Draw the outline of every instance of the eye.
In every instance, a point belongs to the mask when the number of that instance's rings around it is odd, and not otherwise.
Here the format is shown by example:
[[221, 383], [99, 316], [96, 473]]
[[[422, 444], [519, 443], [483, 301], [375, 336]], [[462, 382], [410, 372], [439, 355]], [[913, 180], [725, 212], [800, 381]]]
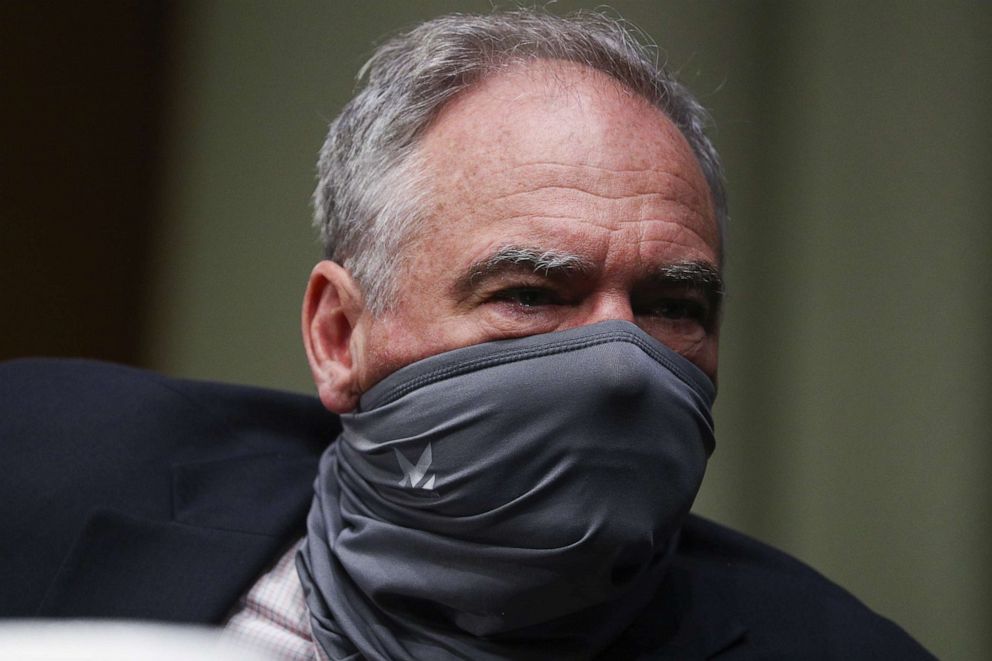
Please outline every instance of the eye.
[[688, 330], [688, 326], [709, 330], [713, 321], [709, 306], [702, 302], [690, 297], [663, 297], [634, 306], [635, 315], [641, 316], [652, 317], [667, 324], [676, 324], [681, 328]]
[[492, 296], [493, 300], [504, 302], [511, 303], [524, 308], [532, 308], [559, 304], [558, 296], [551, 290], [539, 287], [513, 287], [498, 291]]
[[658, 302], [654, 307], [654, 314], [672, 320], [696, 320], [703, 321], [707, 316], [706, 311], [703, 305], [696, 301], [685, 299], [665, 299]]

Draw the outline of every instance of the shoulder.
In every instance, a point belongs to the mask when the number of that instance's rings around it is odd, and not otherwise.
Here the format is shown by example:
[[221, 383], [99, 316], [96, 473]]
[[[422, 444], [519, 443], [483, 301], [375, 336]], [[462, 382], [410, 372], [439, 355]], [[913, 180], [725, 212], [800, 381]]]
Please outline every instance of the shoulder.
[[53, 573], [90, 515], [107, 508], [155, 521], [171, 521], [189, 495], [190, 483], [202, 490], [208, 487], [195, 471], [216, 465], [231, 466], [231, 471], [250, 469], [277, 477], [280, 467], [312, 466], [315, 472], [318, 456], [339, 431], [336, 417], [325, 411], [316, 398], [258, 388], [172, 378], [149, 371], [93, 361], [34, 359], [0, 363], [0, 462], [5, 472], [0, 484], [0, 584], [11, 599], [0, 599], [0, 606], [20, 613], [14, 594], [23, 594], [24, 605], [38, 600], [28, 585], [44, 580]]
[[691, 516], [682, 531], [676, 568], [689, 577], [687, 585], [698, 595], [705, 595], [710, 609], [732, 612], [747, 630], [747, 643], [763, 657], [834, 659], [929, 659], [934, 658], [896, 624], [872, 611], [852, 595], [794, 557], [740, 533], [697, 516]]
[[141, 480], [179, 463], [262, 453], [318, 455], [338, 432], [337, 418], [324, 410], [316, 398], [259, 388], [172, 378], [146, 370], [87, 360], [30, 359], [0, 363], [0, 457], [11, 480], [3, 480], [2, 492], [30, 493], [41, 489], [52, 497], [69, 488], [77, 492], [110, 490], [109, 484], [128, 485], [144, 490], [154, 485]]
[[60, 454], [44, 455], [45, 450], [77, 448], [78, 459], [93, 465], [113, 454], [113, 459], [124, 459], [166, 447], [181, 451], [188, 445], [195, 454], [213, 447], [220, 449], [234, 439], [242, 451], [320, 451], [337, 430], [336, 418], [324, 410], [316, 398], [260, 388], [172, 378], [142, 369], [88, 360], [42, 359], [23, 359], [0, 363], [0, 428], [4, 442], [0, 451], [25, 460], [62, 461]]

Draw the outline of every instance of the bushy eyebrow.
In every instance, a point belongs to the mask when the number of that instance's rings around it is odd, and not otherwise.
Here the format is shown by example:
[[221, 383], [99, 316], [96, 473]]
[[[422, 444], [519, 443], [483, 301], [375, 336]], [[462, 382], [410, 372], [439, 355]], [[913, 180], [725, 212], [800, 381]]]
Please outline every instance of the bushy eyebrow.
[[542, 250], [537, 248], [508, 245], [499, 248], [491, 255], [471, 265], [469, 271], [470, 275], [477, 278], [494, 271], [502, 271], [508, 266], [517, 269], [523, 269], [544, 275], [564, 272], [571, 273], [591, 271], [595, 266], [588, 260], [575, 254], [551, 250]]
[[454, 284], [455, 292], [466, 294], [487, 280], [508, 273], [528, 272], [551, 278], [558, 278], [589, 273], [595, 270], [595, 265], [584, 257], [563, 251], [547, 250], [527, 246], [507, 245], [497, 249], [490, 255], [471, 264]]
[[650, 278], [651, 284], [668, 287], [674, 286], [701, 292], [706, 298], [714, 312], [720, 309], [725, 291], [724, 283], [720, 271], [713, 265], [707, 262], [693, 260], [676, 262], [660, 266]]
[[[552, 279], [563, 279], [570, 276], [592, 274], [597, 266], [587, 258], [571, 253], [525, 246], [507, 245], [499, 248], [490, 255], [471, 264], [453, 285], [456, 295], [462, 299], [487, 281], [509, 273], [532, 273]], [[661, 265], [642, 284], [660, 288], [676, 287], [699, 292], [706, 298], [712, 312], [717, 314], [721, 306], [724, 293], [724, 284], [720, 271], [716, 266], [704, 261], [688, 260]]]

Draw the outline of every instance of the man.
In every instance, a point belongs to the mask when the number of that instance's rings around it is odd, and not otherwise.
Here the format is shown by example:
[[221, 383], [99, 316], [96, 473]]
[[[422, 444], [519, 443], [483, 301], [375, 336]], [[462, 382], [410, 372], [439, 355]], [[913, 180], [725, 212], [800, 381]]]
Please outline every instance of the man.
[[657, 67], [621, 25], [596, 15], [567, 19], [523, 11], [482, 17], [454, 16], [430, 21], [380, 47], [366, 68], [367, 85], [332, 124], [321, 155], [315, 208], [329, 258], [314, 267], [303, 304], [303, 338], [321, 403], [340, 419], [326, 418], [300, 399], [92, 366], [14, 364], [0, 383], [32, 423], [9, 422], [15, 478], [4, 514], [16, 538], [4, 546], [8, 615], [139, 617], [224, 624], [226, 631], [290, 658], [448, 659], [587, 658], [924, 658], [929, 656], [903, 632], [794, 559], [688, 514], [713, 443], [710, 414], [717, 369], [725, 201], [718, 158], [702, 130], [706, 115], [685, 89]]

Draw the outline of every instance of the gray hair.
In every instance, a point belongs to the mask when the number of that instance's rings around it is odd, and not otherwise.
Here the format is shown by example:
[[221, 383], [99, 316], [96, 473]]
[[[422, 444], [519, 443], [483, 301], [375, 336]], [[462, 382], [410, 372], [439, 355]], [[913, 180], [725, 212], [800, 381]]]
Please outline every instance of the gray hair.
[[357, 75], [367, 83], [332, 122], [318, 161], [318, 184], [313, 196], [314, 222], [320, 233], [326, 257], [341, 264], [360, 284], [368, 309], [376, 314], [390, 307], [404, 256], [401, 248], [418, 226], [427, 186], [420, 176], [426, 170], [417, 158], [418, 138], [450, 99], [487, 76], [516, 64], [545, 59], [574, 61], [607, 74], [663, 111], [681, 131], [697, 158], [710, 189], [722, 243], [727, 218], [726, 197], [720, 158], [704, 132], [710, 118], [705, 110], [657, 59], [657, 50], [640, 31], [621, 20], [596, 12], [580, 12], [563, 18], [539, 10], [521, 9], [489, 15], [448, 15], [428, 21], [382, 44]]

